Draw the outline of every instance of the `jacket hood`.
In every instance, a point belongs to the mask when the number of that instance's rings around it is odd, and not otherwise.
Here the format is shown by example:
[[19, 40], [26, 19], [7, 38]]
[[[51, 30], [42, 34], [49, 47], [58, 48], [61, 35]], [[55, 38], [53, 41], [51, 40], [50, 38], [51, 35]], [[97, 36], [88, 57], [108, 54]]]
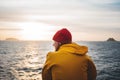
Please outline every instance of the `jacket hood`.
[[85, 55], [88, 51], [88, 47], [86, 46], [81, 46], [75, 43], [70, 43], [72, 44], [65, 44], [60, 47], [59, 51], [67, 51], [67, 52], [79, 55]]

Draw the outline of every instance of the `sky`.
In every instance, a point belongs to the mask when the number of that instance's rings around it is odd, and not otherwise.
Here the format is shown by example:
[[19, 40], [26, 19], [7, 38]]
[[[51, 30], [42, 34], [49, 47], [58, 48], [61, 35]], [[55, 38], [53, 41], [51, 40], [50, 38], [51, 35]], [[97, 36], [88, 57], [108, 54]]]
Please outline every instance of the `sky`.
[[120, 0], [73, 0], [0, 0], [0, 40], [3, 40], [7, 38], [12, 37], [17, 38], [21, 40], [52, 40], [52, 38], [56, 31], [63, 28], [67, 28], [72, 34], [73, 40], [88, 41], [104, 41], [108, 39], [110, 37], [112, 37], [119, 41], [120, 41]]

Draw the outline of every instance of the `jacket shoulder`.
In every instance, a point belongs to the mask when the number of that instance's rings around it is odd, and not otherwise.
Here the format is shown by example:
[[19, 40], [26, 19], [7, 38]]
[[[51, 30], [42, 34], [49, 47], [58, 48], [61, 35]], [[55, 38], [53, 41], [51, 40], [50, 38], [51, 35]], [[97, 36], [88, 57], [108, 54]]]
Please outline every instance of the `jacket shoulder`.
[[48, 52], [47, 56], [45, 57], [49, 58], [53, 58], [55, 56], [56, 52]]

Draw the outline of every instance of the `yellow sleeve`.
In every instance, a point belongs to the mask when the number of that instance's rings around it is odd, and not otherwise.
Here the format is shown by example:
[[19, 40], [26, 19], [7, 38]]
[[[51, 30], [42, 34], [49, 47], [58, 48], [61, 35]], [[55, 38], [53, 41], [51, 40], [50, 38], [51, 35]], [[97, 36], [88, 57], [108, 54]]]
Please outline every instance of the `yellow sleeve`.
[[51, 69], [52, 66], [50, 54], [52, 53], [48, 53], [47, 58], [42, 70], [42, 80], [52, 80], [52, 76]]
[[91, 59], [88, 61], [88, 80], [96, 80], [97, 73], [95, 65]]

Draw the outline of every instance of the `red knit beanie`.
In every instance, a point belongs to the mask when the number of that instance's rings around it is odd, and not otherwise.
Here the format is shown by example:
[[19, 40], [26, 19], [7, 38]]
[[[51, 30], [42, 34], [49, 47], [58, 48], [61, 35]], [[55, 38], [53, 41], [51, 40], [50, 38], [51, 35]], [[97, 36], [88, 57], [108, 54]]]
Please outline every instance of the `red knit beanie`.
[[56, 32], [54, 36], [53, 35], [53, 40], [61, 43], [70, 43], [72, 40], [72, 36], [70, 32], [65, 28], [62, 29]]

